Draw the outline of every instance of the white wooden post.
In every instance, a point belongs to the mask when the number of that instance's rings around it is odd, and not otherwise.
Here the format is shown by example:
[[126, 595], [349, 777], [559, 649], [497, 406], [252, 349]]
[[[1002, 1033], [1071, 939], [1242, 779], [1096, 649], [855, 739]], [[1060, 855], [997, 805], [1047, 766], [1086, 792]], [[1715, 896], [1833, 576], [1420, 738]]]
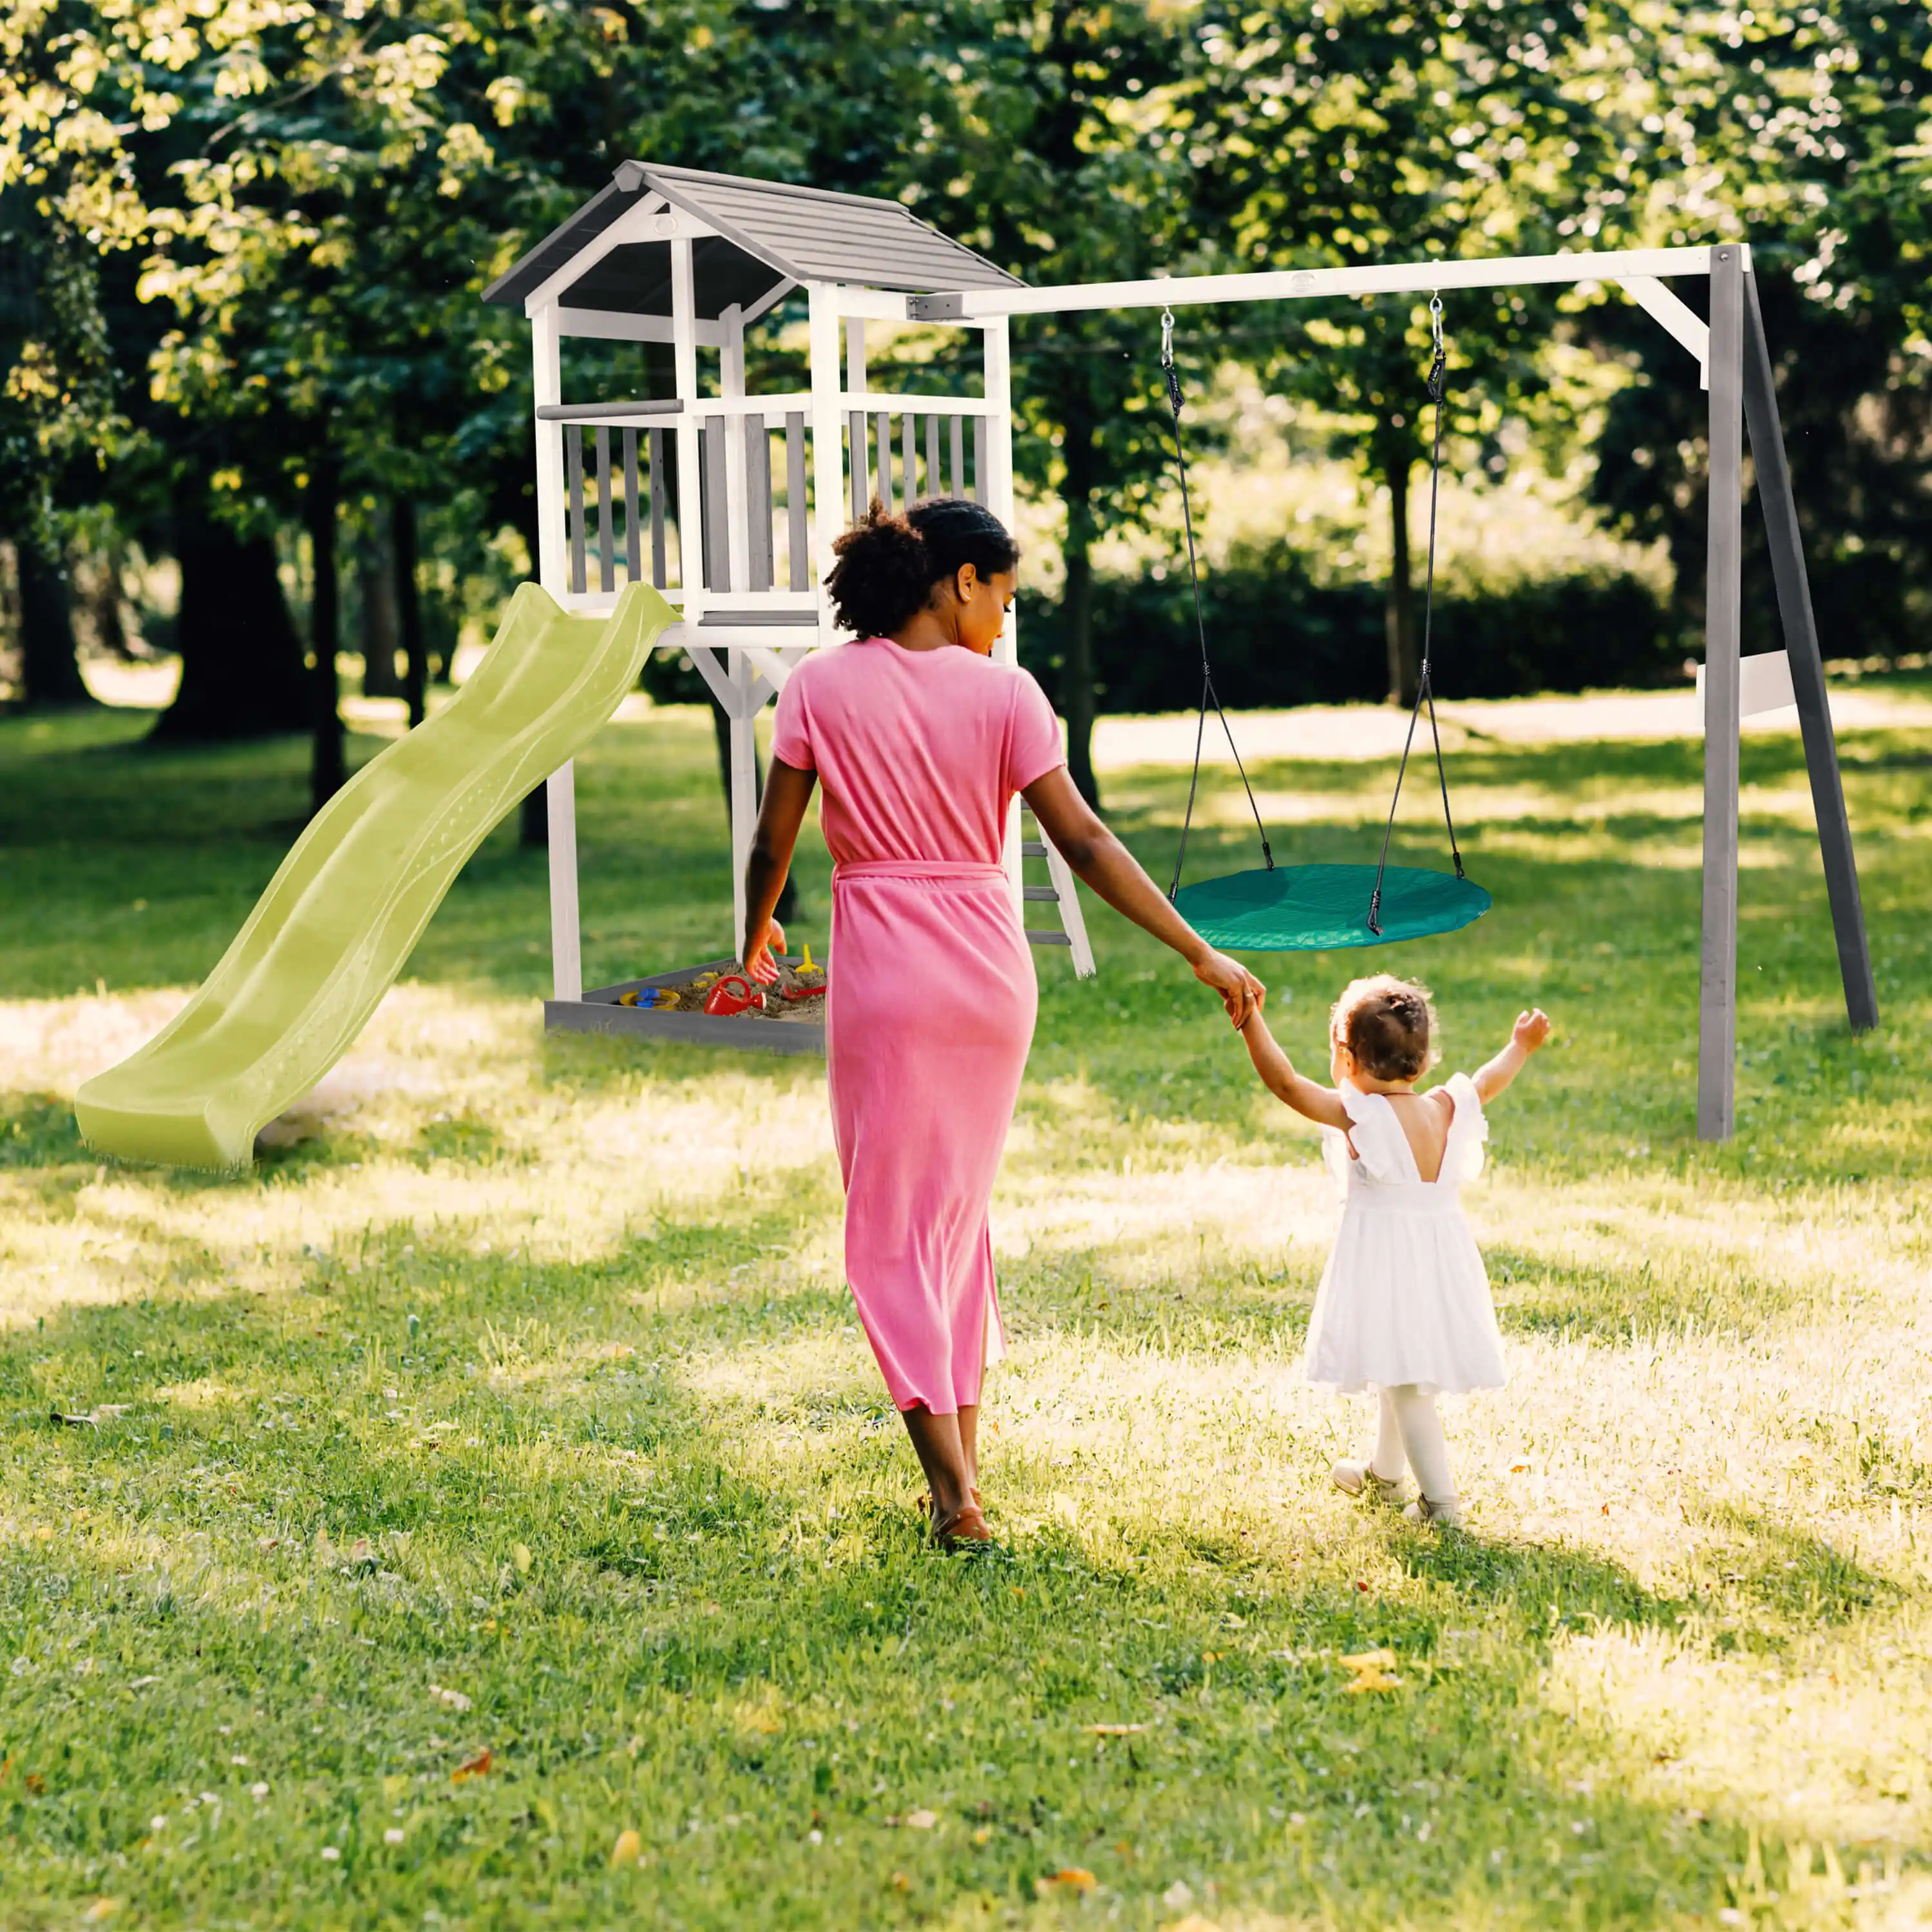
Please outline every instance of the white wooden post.
[[748, 909], [746, 890], [746, 874], [758, 813], [755, 745], [756, 717], [763, 707], [758, 672], [740, 652], [729, 652], [729, 670], [734, 701], [730, 727], [731, 860], [733, 872], [734, 956], [742, 962], [746, 950]]
[[703, 514], [699, 452], [700, 434], [694, 411], [698, 395], [698, 367], [692, 245], [690, 238], [681, 234], [670, 239], [675, 392], [684, 406], [676, 428], [677, 521], [680, 584], [686, 623], [693, 623], [704, 608], [701, 537]]
[[[582, 992], [581, 944], [575, 832], [573, 764], [567, 760], [546, 782], [554, 998], [560, 1001], [579, 1000]], [[535, 418], [538, 554], [532, 560], [542, 589], [561, 603], [567, 592], [568, 553], [564, 521], [563, 430], [561, 423]], [[561, 400], [560, 340], [556, 308], [554, 303], [542, 305], [532, 316], [533, 395], [536, 408], [554, 405]]]
[[844, 526], [844, 473], [841, 457], [842, 430], [838, 371], [839, 344], [837, 290], [835, 286], [814, 283], [808, 288], [813, 489], [811, 546], [814, 586], [820, 607], [819, 641], [829, 644], [833, 636], [828, 601], [823, 585], [832, 563], [832, 541]]
[[[984, 324], [984, 391], [987, 418], [986, 450], [992, 475], [982, 488], [987, 508], [1011, 530], [1015, 514], [1012, 476], [1010, 324], [1003, 316]], [[1015, 798], [1007, 818], [1003, 855], [1016, 916], [1023, 922], [1023, 860], [1019, 800]], [[998, 662], [1017, 664], [1017, 611], [1010, 614], [994, 654]]]

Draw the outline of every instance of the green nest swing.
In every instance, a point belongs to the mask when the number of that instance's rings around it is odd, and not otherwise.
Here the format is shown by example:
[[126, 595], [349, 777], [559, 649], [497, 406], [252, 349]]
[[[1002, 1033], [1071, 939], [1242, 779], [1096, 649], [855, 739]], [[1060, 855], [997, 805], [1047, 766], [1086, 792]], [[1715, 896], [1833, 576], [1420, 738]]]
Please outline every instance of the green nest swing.
[[[1433, 586], [1446, 359], [1440, 298], [1431, 298], [1435, 350], [1426, 386], [1434, 407], [1428, 558], [1423, 643], [1417, 691], [1377, 864], [1276, 866], [1232, 730], [1216, 692], [1208, 655], [1180, 422], [1183, 395], [1173, 355], [1172, 312], [1162, 314], [1162, 364], [1171, 414], [1203, 678], [1192, 775], [1169, 899], [1202, 937], [1218, 947], [1250, 951], [1325, 950], [1394, 943], [1456, 931], [1480, 919], [1493, 903], [1490, 892], [1467, 878], [1456, 839], [1430, 675]], [[1210, 706], [1221, 723], [1260, 836], [1264, 866], [1180, 886], [1180, 880], [1199, 782], [1206, 718]], [[1389, 842], [1418, 719], [1426, 705], [1454, 872], [1388, 864]]]

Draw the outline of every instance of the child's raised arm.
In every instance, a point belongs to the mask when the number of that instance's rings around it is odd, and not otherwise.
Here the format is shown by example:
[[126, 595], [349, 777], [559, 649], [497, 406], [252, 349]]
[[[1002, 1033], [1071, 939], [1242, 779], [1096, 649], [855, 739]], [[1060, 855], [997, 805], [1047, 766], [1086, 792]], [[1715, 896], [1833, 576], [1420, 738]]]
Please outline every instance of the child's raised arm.
[[1268, 1088], [1291, 1108], [1319, 1124], [1347, 1132], [1350, 1122], [1336, 1090], [1320, 1086], [1298, 1074], [1272, 1035], [1258, 1006], [1244, 1024], [1240, 1032], [1257, 1072]]
[[1514, 1027], [1510, 1042], [1474, 1075], [1474, 1082], [1480, 1099], [1485, 1105], [1506, 1089], [1528, 1061], [1528, 1058], [1546, 1042], [1551, 1030], [1551, 1022], [1540, 1008], [1520, 1013]]

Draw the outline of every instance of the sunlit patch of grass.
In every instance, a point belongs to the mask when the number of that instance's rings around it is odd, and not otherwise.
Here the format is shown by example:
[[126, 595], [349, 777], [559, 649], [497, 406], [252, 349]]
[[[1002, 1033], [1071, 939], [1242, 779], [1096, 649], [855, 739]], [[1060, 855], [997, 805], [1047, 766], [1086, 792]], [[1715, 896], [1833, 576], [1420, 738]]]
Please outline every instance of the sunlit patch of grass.
[[[1460, 752], [1481, 809], [1471, 847], [1498, 904], [1468, 932], [1392, 952], [1267, 958], [1271, 1016], [1299, 1059], [1319, 1066], [1328, 1002], [1353, 972], [1387, 962], [1436, 988], [1452, 1065], [1474, 1066], [1531, 999], [1556, 1014], [1559, 1040], [1495, 1112], [1489, 1174], [1468, 1198], [1496, 1282], [1511, 1385], [1444, 1407], [1472, 1533], [1436, 1539], [1334, 1492], [1328, 1464], [1363, 1442], [1370, 1407], [1310, 1390], [1297, 1363], [1336, 1208], [1313, 1137], [1261, 1094], [1213, 1003], [1152, 946], [1090, 908], [1102, 973], [1082, 985], [1043, 958], [1040, 1028], [994, 1209], [1011, 1355], [990, 1381], [982, 1442], [998, 1550], [945, 1561], [923, 1545], [916, 1473], [842, 1283], [838, 1179], [818, 1065], [539, 1034], [548, 946], [542, 858], [491, 840], [359, 1044], [246, 1178], [178, 1176], [97, 1161], [72, 1132], [73, 1085], [164, 1020], [266, 878], [301, 794], [295, 747], [153, 761], [0, 726], [0, 811], [45, 916], [0, 926], [0, 1604], [10, 1850], [0, 1862], [0, 1922], [64, 1925], [106, 1897], [126, 1924], [580, 1924], [1473, 1927], [1914, 1924], [1932, 1912], [1932, 1791], [1927, 1786], [1932, 1237], [1921, 959], [1932, 936], [1921, 743], [1894, 730], [1847, 746], [1885, 1024], [1847, 1035], [1792, 743], [1752, 739], [1737, 1139], [1719, 1149], [1693, 1138], [1698, 772], [1690, 746], [1478, 746]], [[680, 715], [615, 728], [579, 764], [591, 976], [714, 955], [729, 901], [710, 726]], [[1358, 857], [1382, 772], [1341, 760], [1264, 772], [1298, 806], [1278, 855]], [[1171, 864], [1186, 774], [1161, 769], [1109, 778], [1138, 849]], [[1191, 847], [1203, 872], [1252, 862], [1234, 823]], [[178, 859], [130, 806], [178, 790]], [[1386, 1647], [1395, 1683], [1360, 1695], [1341, 1658]], [[812, 861], [802, 931], [824, 933], [824, 869]], [[1409, 860], [1439, 857], [1420, 820], [1397, 837]]]

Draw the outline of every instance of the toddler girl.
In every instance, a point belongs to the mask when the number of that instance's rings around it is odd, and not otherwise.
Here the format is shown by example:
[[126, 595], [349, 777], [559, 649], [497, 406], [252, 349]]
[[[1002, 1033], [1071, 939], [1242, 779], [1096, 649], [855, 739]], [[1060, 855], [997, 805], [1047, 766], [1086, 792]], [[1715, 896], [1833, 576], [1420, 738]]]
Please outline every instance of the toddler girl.
[[1376, 1385], [1381, 1408], [1377, 1442], [1367, 1460], [1337, 1462], [1330, 1474], [1339, 1489], [1393, 1505], [1406, 1498], [1405, 1469], [1412, 1468], [1420, 1494], [1403, 1512], [1408, 1520], [1459, 1526], [1462, 1520], [1434, 1396], [1502, 1386], [1506, 1375], [1483, 1259], [1460, 1208], [1458, 1188], [1480, 1171], [1487, 1128], [1483, 1107], [1504, 1090], [1548, 1036], [1551, 1023], [1540, 1010], [1520, 1015], [1508, 1044], [1473, 1077], [1457, 1072], [1444, 1084], [1418, 1095], [1414, 1085], [1436, 1060], [1436, 1018], [1426, 988], [1382, 974], [1352, 982], [1332, 1010], [1329, 1088], [1298, 1075], [1257, 1010], [1241, 1030], [1258, 1074], [1282, 1102], [1326, 1130], [1324, 1154], [1346, 1195], [1342, 1226], [1318, 1292], [1306, 1350], [1309, 1378], [1351, 1394]]

